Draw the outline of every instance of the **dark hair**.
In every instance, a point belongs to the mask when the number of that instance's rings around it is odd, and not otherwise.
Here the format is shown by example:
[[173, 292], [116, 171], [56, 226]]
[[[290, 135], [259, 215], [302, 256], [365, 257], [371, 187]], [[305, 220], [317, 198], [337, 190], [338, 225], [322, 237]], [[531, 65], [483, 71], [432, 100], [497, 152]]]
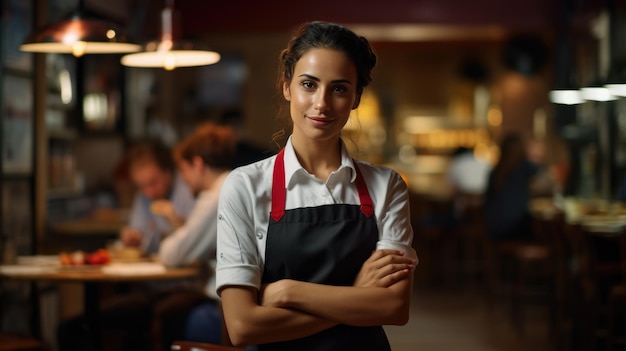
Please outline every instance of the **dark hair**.
[[230, 169], [235, 155], [235, 141], [232, 128], [227, 126], [219, 126], [209, 122], [199, 126], [188, 136], [176, 145], [173, 152], [174, 159], [179, 160], [184, 160], [190, 162], [194, 157], [199, 156], [203, 161], [206, 166], [218, 169]]
[[357, 35], [346, 27], [336, 24], [316, 21], [302, 24], [296, 31], [288, 43], [287, 47], [280, 52], [279, 80], [279, 84], [281, 88], [284, 81], [290, 82], [293, 77], [294, 68], [299, 59], [308, 51], [315, 48], [327, 48], [337, 50], [346, 54], [355, 63], [357, 74], [357, 93], [359, 97], [362, 94], [363, 88], [372, 81], [371, 72], [376, 63], [376, 56], [373, 52], [367, 39]]
[[[279, 56], [279, 67], [277, 83], [277, 91], [282, 91], [283, 82], [291, 82], [296, 64], [305, 53], [312, 49], [319, 48], [326, 48], [344, 52], [356, 67], [357, 79], [356, 89], [357, 97], [355, 108], [359, 104], [361, 95], [365, 86], [369, 85], [372, 80], [371, 72], [376, 63], [377, 59], [366, 37], [359, 36], [349, 29], [341, 25], [333, 23], [315, 21], [302, 24], [296, 30], [288, 43], [286, 48], [282, 50]], [[283, 135], [275, 135], [275, 138]], [[276, 134], [284, 134], [280, 132]]]
[[172, 158], [170, 149], [161, 142], [157, 140], [142, 140], [134, 142], [129, 148], [127, 155], [129, 169], [146, 164], [155, 164], [163, 171], [173, 172], [176, 167]]

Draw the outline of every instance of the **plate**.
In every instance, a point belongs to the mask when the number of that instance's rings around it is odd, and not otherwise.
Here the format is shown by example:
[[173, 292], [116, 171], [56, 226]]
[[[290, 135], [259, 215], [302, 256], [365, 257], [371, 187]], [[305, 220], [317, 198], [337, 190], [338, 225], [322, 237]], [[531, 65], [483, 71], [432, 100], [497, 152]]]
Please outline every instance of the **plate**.
[[128, 263], [147, 262], [152, 262], [152, 259], [148, 257], [126, 258], [118, 258], [112, 257], [111, 259], [111, 263]]
[[21, 265], [0, 265], [0, 274], [15, 275], [43, 274], [47, 273], [51, 273], [57, 271], [57, 267], [43, 266]]
[[166, 270], [165, 266], [159, 263], [119, 263], [115, 264], [111, 264], [101, 270], [104, 274], [121, 275], [146, 275], [161, 274], [167, 271]]
[[59, 257], [56, 255], [34, 255], [30, 256], [17, 256], [17, 265], [46, 266], [58, 266], [60, 265], [59, 261]]

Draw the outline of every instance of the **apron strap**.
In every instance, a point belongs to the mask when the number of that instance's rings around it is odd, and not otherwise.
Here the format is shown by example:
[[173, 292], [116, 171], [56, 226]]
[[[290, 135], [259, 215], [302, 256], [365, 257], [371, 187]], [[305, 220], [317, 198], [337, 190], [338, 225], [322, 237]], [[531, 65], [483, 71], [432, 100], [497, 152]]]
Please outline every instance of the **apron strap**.
[[273, 173], [272, 196], [272, 206], [270, 214], [271, 218], [278, 223], [285, 213], [286, 197], [285, 175], [284, 168], [284, 147], [278, 154], [275, 160]]
[[[272, 194], [272, 204], [270, 216], [274, 221], [278, 222], [285, 215], [286, 195], [286, 191], [284, 167], [284, 147], [276, 156], [273, 173]], [[366, 184], [362, 176], [361, 172], [357, 163], [353, 160], [356, 172], [356, 177], [355, 181], [360, 201], [360, 210], [368, 218], [372, 216], [374, 212], [373, 207], [373, 202]]]
[[356, 172], [356, 177], [355, 181], [360, 200], [360, 204], [361, 204], [360, 208], [362, 213], [368, 218], [372, 216], [374, 212], [373, 207], [373, 202], [370, 195], [366, 184], [362, 176], [360, 169], [355, 160], [353, 160]]

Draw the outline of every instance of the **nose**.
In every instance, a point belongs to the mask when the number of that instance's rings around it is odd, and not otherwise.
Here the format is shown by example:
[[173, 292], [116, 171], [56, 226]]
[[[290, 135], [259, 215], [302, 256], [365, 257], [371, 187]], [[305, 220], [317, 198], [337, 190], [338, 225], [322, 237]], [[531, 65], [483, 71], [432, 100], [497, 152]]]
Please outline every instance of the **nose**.
[[328, 97], [324, 89], [320, 89], [316, 95], [315, 94], [314, 108], [319, 112], [323, 112], [327, 110], [329, 106], [328, 101]]

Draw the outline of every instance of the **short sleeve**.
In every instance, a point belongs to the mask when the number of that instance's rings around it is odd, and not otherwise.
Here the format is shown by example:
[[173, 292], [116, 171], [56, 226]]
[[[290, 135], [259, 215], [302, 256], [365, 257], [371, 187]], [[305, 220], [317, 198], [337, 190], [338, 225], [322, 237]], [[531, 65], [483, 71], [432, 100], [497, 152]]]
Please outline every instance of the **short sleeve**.
[[407, 257], [413, 258], [417, 260], [417, 255], [415, 250], [412, 245], [413, 237], [413, 230], [411, 225], [410, 210], [408, 191], [406, 184], [397, 172], [391, 171], [383, 210], [379, 219], [380, 240], [377, 244], [377, 249], [393, 249], [403, 251]]
[[254, 233], [254, 221], [252, 209], [254, 208], [254, 195], [250, 188], [250, 179], [244, 176], [244, 174], [235, 170], [226, 179], [221, 191], [218, 202], [217, 243], [216, 289], [219, 295], [225, 286], [247, 286], [260, 288], [262, 269], [262, 261], [257, 246], [256, 237]]

